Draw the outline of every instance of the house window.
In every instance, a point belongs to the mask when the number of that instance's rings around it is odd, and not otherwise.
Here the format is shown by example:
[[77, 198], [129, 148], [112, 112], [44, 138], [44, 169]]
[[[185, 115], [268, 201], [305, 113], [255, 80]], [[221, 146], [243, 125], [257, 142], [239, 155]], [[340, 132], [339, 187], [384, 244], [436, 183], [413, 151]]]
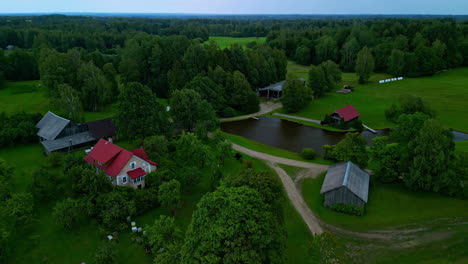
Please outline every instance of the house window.
[[123, 176], [122, 180], [123, 184], [126, 184], [127, 182], [127, 177], [125, 176]]
[[140, 177], [142, 178], [141, 181], [144, 181], [145, 180], [145, 176]]
[[137, 180], [137, 182], [140, 182], [141, 178], [142, 177], [138, 177]]
[[136, 162], [132, 162], [130, 165], [132, 169], [135, 169], [136, 167]]

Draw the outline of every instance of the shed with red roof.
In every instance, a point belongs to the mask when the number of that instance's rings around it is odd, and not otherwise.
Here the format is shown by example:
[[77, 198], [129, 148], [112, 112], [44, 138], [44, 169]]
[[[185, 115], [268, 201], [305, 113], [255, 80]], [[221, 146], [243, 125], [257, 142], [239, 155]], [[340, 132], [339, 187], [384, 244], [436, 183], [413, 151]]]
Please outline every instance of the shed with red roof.
[[360, 115], [353, 105], [346, 105], [346, 106], [335, 111], [331, 116], [332, 120], [334, 120], [336, 122], [342, 121], [346, 123], [353, 121], [358, 119]]

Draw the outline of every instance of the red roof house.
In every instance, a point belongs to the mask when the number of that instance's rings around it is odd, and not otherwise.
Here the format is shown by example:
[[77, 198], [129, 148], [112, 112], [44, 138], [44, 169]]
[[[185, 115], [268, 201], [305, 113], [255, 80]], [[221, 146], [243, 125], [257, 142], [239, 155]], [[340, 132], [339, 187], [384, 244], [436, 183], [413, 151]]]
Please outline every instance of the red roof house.
[[157, 169], [158, 164], [150, 160], [143, 148], [138, 149], [131, 151], [126, 150], [101, 138], [98, 142], [84, 159], [88, 163], [94, 165], [98, 169], [104, 172], [112, 180], [113, 184], [138, 188], [144, 187], [144, 175]]
[[353, 120], [357, 119], [360, 115], [358, 111], [351, 105], [346, 105], [346, 106], [335, 111], [332, 115], [332, 117], [338, 118], [343, 120], [345, 122], [353, 121]]

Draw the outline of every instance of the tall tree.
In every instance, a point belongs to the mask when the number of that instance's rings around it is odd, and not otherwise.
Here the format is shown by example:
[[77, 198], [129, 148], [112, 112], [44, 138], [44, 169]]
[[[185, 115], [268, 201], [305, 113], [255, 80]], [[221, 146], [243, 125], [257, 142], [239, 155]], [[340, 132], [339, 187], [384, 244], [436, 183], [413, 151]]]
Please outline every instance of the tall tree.
[[388, 61], [388, 72], [394, 76], [400, 76], [404, 75], [405, 71], [405, 53], [402, 51], [397, 49], [393, 49]]
[[333, 147], [332, 155], [336, 160], [344, 162], [351, 161], [362, 167], [366, 167], [368, 160], [368, 156], [366, 148], [366, 141], [361, 137], [360, 133], [347, 133], [345, 138]]
[[215, 130], [218, 120], [210, 104], [201, 98], [200, 94], [194, 90], [188, 89], [183, 89], [174, 92], [170, 99], [171, 108], [170, 112], [173, 117], [176, 127], [191, 132], [193, 132], [197, 126], [202, 125], [209, 131]]
[[162, 205], [166, 207], [170, 212], [171, 210], [172, 215], [175, 215], [176, 209], [180, 208], [182, 204], [181, 203], [181, 186], [178, 180], [172, 180], [164, 183], [159, 186], [159, 199]]
[[82, 102], [85, 110], [92, 111], [98, 111], [98, 108], [110, 102], [111, 96], [111, 89], [110, 84], [106, 79], [101, 70], [97, 67], [91, 62], [81, 64], [81, 65], [78, 71], [78, 80], [80, 83], [80, 93]]
[[360, 50], [361, 49], [359, 44], [355, 38], [353, 38], [344, 44], [344, 45], [341, 51], [341, 56], [342, 54], [341, 61], [341, 66], [345, 72], [350, 72], [354, 70], [356, 63], [356, 59], [357, 55]]
[[356, 62], [356, 65], [355, 69], [356, 73], [359, 77], [359, 83], [364, 83], [368, 81], [371, 75], [374, 70], [374, 59], [370, 51], [367, 47], [364, 47], [358, 54]]
[[79, 93], [75, 90], [68, 84], [60, 84], [57, 88], [59, 93], [59, 97], [57, 100], [57, 106], [61, 109], [60, 113], [65, 117], [76, 122], [82, 121], [82, 104], [80, 100]]
[[329, 91], [333, 90], [338, 83], [342, 78], [341, 74], [342, 75], [341, 71], [339, 67], [335, 62], [328, 60], [319, 65], [323, 71], [327, 86], [326, 91]]
[[318, 98], [322, 97], [327, 89], [327, 81], [325, 77], [325, 73], [324, 73], [322, 68], [318, 66], [312, 65], [309, 71], [308, 87], [310, 88], [313, 94], [314, 98]]
[[316, 47], [316, 63], [319, 64], [323, 62], [328, 60], [337, 61], [338, 57], [338, 51], [337, 44], [335, 39], [329, 36], [325, 36], [321, 38], [320, 38], [318, 43]]
[[206, 194], [197, 205], [197, 209], [194, 213], [188, 229], [184, 245], [183, 244], [181, 263], [202, 263], [206, 262], [231, 264], [238, 263], [284, 263], [285, 237], [284, 228], [272, 214], [269, 207], [258, 192], [250, 188], [244, 186], [233, 188], [220, 187], [214, 192]]
[[116, 125], [119, 129], [119, 133], [122, 137], [130, 139], [143, 139], [148, 136], [157, 135], [164, 135], [170, 133], [170, 126], [166, 109], [158, 102], [156, 97], [149, 88], [139, 83], [129, 83], [124, 86], [121, 95], [120, 93], [115, 122]]
[[283, 95], [281, 99], [284, 109], [288, 112], [292, 113], [297, 112], [303, 109], [311, 100], [311, 96], [312, 92], [309, 88], [305, 86], [303, 81], [289, 78], [286, 81], [283, 87]]

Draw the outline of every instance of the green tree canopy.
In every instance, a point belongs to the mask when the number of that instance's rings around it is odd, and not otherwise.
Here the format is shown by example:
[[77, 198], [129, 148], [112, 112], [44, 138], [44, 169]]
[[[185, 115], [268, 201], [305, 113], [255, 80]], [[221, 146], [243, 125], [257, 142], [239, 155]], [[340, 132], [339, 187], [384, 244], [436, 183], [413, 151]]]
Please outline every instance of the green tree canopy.
[[175, 210], [181, 207], [181, 186], [178, 180], [173, 179], [173, 180], [166, 182], [162, 183], [159, 187], [159, 199], [162, 205], [172, 212], [173, 216], [175, 214]]
[[257, 191], [244, 186], [232, 188], [220, 187], [214, 192], [205, 195], [198, 204], [187, 231], [185, 242], [183, 246], [181, 263], [222, 263], [226, 264], [253, 263], [284, 263], [285, 237], [284, 229], [271, 212], [269, 207], [264, 201], [263, 197]]
[[374, 59], [369, 49], [370, 48], [365, 47], [358, 53], [357, 57], [355, 69], [357, 75], [358, 75], [359, 79], [359, 83], [366, 83], [369, 79], [374, 69], [375, 64], [374, 63]]
[[368, 159], [368, 155], [366, 149], [366, 141], [361, 137], [360, 133], [347, 133], [345, 139], [344, 139], [334, 146], [333, 150], [332, 155], [336, 160], [344, 162], [351, 161], [356, 164], [362, 167], [362, 168], [366, 167]]
[[149, 88], [139, 83], [129, 83], [124, 86], [123, 90], [119, 97], [118, 107], [115, 119], [115, 123], [119, 130], [119, 134], [124, 138], [133, 139], [143, 139], [149, 136], [158, 135], [164, 135], [170, 132], [170, 126], [166, 109], [158, 102], [156, 97]]
[[328, 88], [328, 85], [326, 77], [322, 67], [312, 65], [310, 68], [308, 75], [309, 77], [308, 82], [308, 86], [311, 90], [313, 94], [314, 98], [319, 98], [323, 96]]

